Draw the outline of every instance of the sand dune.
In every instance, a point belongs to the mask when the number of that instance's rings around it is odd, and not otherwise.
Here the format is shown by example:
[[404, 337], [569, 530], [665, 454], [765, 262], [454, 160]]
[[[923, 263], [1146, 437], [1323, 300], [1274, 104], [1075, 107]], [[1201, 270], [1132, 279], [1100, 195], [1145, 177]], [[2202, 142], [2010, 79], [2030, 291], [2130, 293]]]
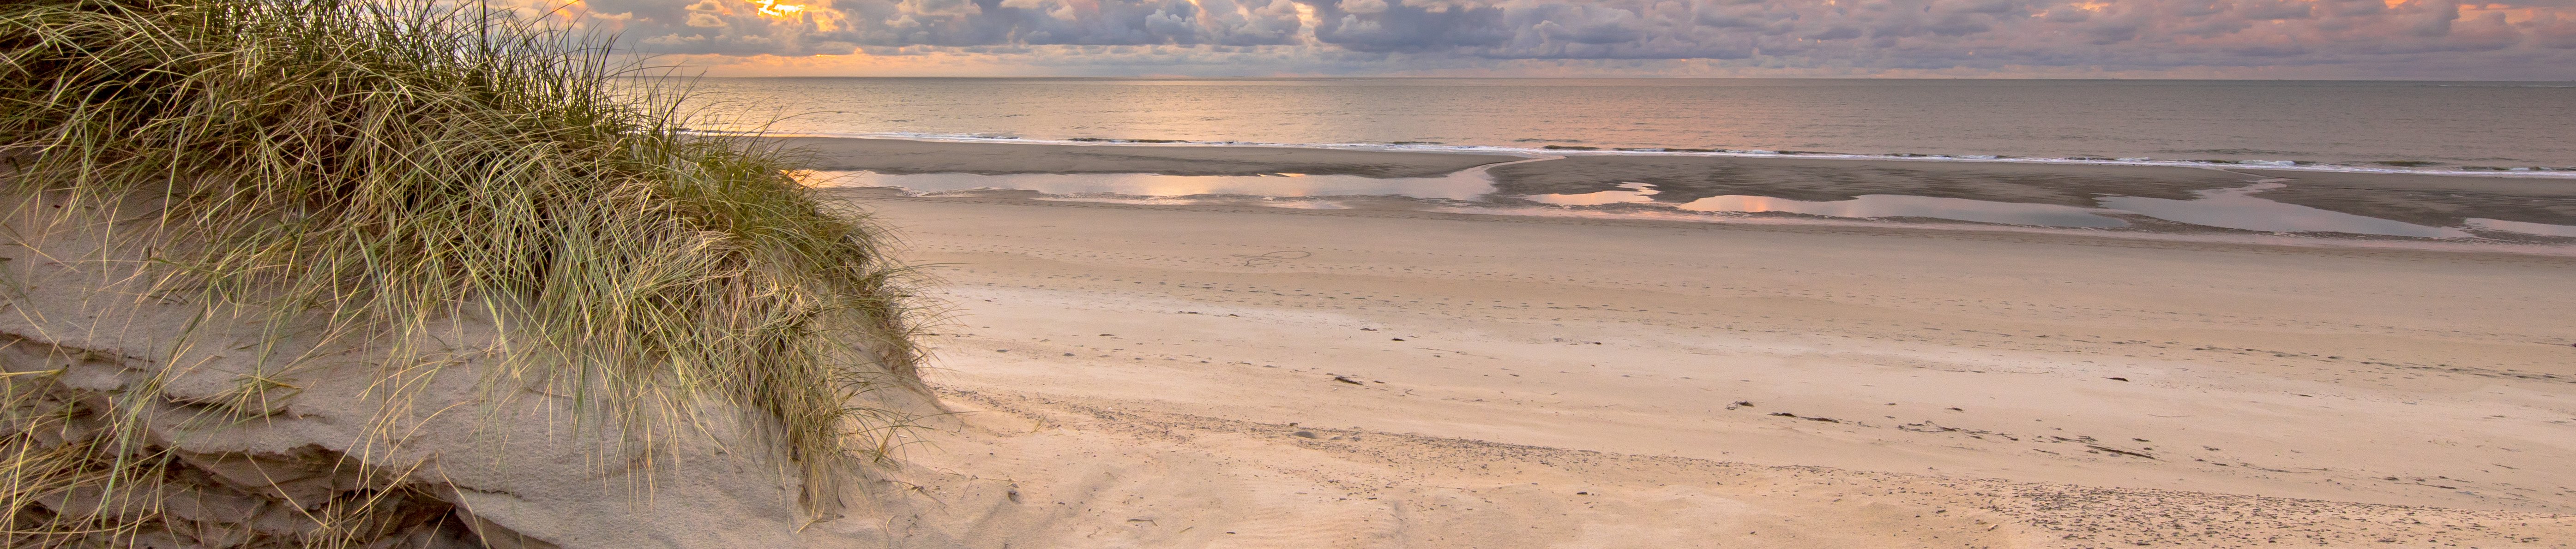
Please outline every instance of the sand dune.
[[2027, 547], [2304, 545], [2564, 547], [2576, 538], [2576, 453], [2575, 298], [2560, 287], [2576, 258], [2364, 248], [2304, 248], [1962, 231], [1720, 225], [1428, 214], [877, 197], [878, 216], [904, 229], [914, 260], [933, 264], [956, 316], [934, 341], [940, 367], [928, 374], [964, 419], [909, 450], [917, 484], [955, 506], [904, 531], [977, 546]]

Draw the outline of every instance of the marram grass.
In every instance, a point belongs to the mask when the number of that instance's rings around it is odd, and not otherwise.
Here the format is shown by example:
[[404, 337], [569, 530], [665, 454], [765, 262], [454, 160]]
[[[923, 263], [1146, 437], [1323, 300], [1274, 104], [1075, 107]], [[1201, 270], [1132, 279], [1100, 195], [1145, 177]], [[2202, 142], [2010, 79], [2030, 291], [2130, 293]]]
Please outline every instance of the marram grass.
[[[323, 322], [331, 341], [357, 342], [389, 367], [436, 366], [411, 345], [465, 317], [501, 323], [505, 360], [480, 365], [493, 386], [539, 384], [572, 394], [598, 426], [643, 443], [686, 434], [689, 402], [717, 402], [754, 411], [772, 443], [802, 472], [807, 511], [828, 514], [854, 459], [881, 458], [893, 414], [854, 406], [858, 395], [878, 387], [912, 383], [917, 356], [901, 267], [886, 259], [873, 226], [823, 203], [789, 178], [793, 159], [745, 140], [686, 134], [669, 89], [631, 79], [596, 42], [521, 17], [431, 0], [18, 0], [0, 9], [0, 194], [62, 196], [76, 204], [110, 207], [144, 198], [156, 211], [120, 222], [148, 224], [147, 234], [186, 235], [161, 247], [155, 287], [189, 295], [211, 316], [240, 306]], [[169, 460], [135, 437], [94, 438], [76, 445], [40, 434], [63, 422], [13, 399], [0, 440], [1, 539], [43, 545], [116, 532], [146, 518], [127, 512], [64, 513], [37, 502], [84, 490], [111, 498], [133, 483], [151, 483]], [[12, 399], [50, 382], [41, 374], [4, 376]], [[297, 358], [279, 355], [274, 371], [292, 371]], [[142, 421], [110, 409], [110, 424]]]

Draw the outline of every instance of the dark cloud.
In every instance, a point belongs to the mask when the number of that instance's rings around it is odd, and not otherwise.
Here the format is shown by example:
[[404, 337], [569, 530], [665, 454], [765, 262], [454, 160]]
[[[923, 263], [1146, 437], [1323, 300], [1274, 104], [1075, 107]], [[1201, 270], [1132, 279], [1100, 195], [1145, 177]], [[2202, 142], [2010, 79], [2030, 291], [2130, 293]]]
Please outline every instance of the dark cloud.
[[1505, 18], [1505, 11], [1499, 7], [1437, 3], [1389, 3], [1384, 0], [1310, 1], [1301, 3], [1311, 10], [1316, 21], [1314, 36], [1319, 42], [1356, 51], [1418, 51], [1492, 47], [1506, 43], [1513, 37], [1512, 26]]
[[784, 0], [803, 9], [767, 8], [758, 0], [588, 0], [585, 24], [619, 31], [632, 48], [658, 53], [795, 56], [941, 48], [965, 51], [1058, 46], [1149, 48], [1188, 47], [1242, 61], [1250, 48], [1303, 61], [1368, 58], [1437, 64], [1438, 60], [1742, 60], [1750, 66], [1928, 69], [2030, 66], [2139, 69], [2274, 66], [2418, 66], [2504, 77], [2556, 66], [2550, 77], [2563, 77], [2576, 51], [2576, 0], [2462, 4], [2445, 1], [2326, 0], [1528, 0]]

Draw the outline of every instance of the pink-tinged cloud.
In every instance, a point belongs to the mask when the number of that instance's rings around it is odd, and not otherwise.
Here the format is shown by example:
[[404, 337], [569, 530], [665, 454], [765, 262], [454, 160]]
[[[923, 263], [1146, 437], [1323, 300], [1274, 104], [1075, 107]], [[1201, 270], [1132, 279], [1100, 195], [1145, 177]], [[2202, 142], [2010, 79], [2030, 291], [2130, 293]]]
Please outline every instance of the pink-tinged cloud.
[[1487, 73], [1872, 75], [2130, 75], [2454, 78], [2552, 80], [2576, 79], [2576, 0], [2543, 0], [2466, 4], [2435, 0], [1813, 0], [1503, 0], [587, 0], [564, 12], [581, 25], [620, 33], [627, 48], [744, 68], [740, 72], [815, 72], [902, 73], [901, 67], [974, 66], [1009, 74], [1442, 74]]

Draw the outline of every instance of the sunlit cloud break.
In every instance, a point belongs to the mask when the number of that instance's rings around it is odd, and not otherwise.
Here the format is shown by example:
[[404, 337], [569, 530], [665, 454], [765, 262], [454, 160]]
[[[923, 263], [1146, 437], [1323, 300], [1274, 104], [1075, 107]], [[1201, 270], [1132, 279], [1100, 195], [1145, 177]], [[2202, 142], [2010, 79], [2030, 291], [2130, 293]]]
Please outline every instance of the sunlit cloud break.
[[785, 5], [779, 4], [773, 0], [753, 0], [758, 6], [757, 12], [763, 15], [774, 17], [789, 17], [805, 10], [804, 6], [798, 5]]
[[2363, 77], [2576, 80], [2576, 0], [2463, 3], [2435, 0], [1688, 0], [810, 0], [594, 0], [563, 6], [525, 0], [593, 29], [617, 32], [632, 51], [669, 55], [737, 74], [1151, 74], [1826, 75]]

